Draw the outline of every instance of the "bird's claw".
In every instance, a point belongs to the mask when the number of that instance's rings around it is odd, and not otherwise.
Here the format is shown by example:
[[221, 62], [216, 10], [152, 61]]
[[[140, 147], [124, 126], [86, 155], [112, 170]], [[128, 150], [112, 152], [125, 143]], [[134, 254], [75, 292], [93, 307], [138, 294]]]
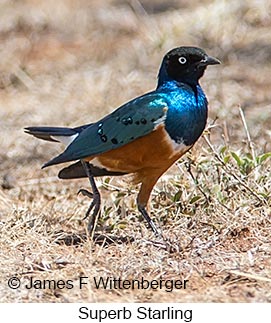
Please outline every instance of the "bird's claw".
[[[88, 230], [90, 234], [92, 233], [95, 225], [96, 218], [100, 210], [100, 203], [101, 205], [100, 195], [98, 194], [94, 194], [91, 192], [85, 189], [80, 189], [78, 192], [78, 194], [83, 194], [81, 195], [86, 196], [89, 198], [93, 199], [89, 207], [88, 208], [86, 213], [83, 219], [81, 220], [83, 220], [87, 219], [90, 215], [91, 211], [92, 212], [91, 216], [89, 220], [88, 226]], [[93, 213], [92, 211], [93, 209]]]
[[80, 189], [77, 194], [77, 195], [82, 194], [84, 196], [86, 196], [90, 198], [93, 198], [93, 193], [92, 193], [89, 191], [85, 189]]

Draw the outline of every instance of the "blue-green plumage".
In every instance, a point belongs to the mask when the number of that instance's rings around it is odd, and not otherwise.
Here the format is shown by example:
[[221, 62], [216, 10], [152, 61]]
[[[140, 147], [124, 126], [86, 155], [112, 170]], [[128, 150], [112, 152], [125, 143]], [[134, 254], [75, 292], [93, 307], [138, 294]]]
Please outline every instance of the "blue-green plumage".
[[167, 98], [168, 106], [168, 110], [165, 125], [167, 131], [171, 138], [177, 143], [183, 143], [188, 146], [194, 144], [201, 134], [205, 127], [207, 118], [207, 109], [208, 105], [207, 100], [200, 86], [198, 85], [193, 89], [191, 86], [179, 83], [173, 82], [167, 82], [165, 86], [162, 86], [157, 90]]
[[92, 188], [93, 193], [84, 190], [80, 192], [94, 199], [87, 212], [87, 216], [94, 209], [88, 227], [89, 232], [93, 231], [95, 220], [100, 208], [100, 196], [93, 177], [108, 175], [121, 175], [127, 173], [134, 173], [137, 181], [142, 184], [137, 199], [138, 209], [156, 234], [159, 233], [146, 210], [146, 206], [153, 187], [160, 176], [194, 144], [203, 132], [206, 124], [208, 103], [199, 81], [208, 65], [220, 64], [218, 60], [209, 56], [201, 49], [193, 47], [180, 47], [172, 50], [165, 55], [159, 71], [157, 88], [153, 91], [130, 101], [100, 120], [94, 123], [75, 128], [37, 127], [26, 128], [26, 132], [42, 139], [53, 141], [61, 141], [68, 144], [64, 152], [47, 163], [43, 167], [70, 161], [79, 161], [61, 170], [59, 174], [59, 178], [71, 178], [88, 177]]
[[100, 154], [107, 151], [118, 148], [128, 143], [153, 131], [156, 126], [156, 123], [165, 116], [167, 107], [167, 101], [163, 96], [156, 92], [152, 92], [129, 102], [102, 119], [83, 130], [80, 134], [67, 148], [63, 153], [44, 165], [44, 167], [51, 165], [84, 158], [94, 155]]
[[187, 84], [172, 80], [167, 80], [167, 82], [163, 82], [159, 79], [159, 85], [155, 91], [146, 94], [125, 104], [109, 115], [85, 128], [80, 134], [67, 148], [64, 152], [44, 165], [46, 167], [51, 165], [80, 159], [99, 154], [122, 146], [153, 131], [159, 122], [163, 122], [168, 133], [172, 140], [177, 143], [183, 143], [188, 146], [193, 145], [203, 131], [206, 124], [207, 116], [207, 100], [201, 88], [198, 84], [194, 85]]

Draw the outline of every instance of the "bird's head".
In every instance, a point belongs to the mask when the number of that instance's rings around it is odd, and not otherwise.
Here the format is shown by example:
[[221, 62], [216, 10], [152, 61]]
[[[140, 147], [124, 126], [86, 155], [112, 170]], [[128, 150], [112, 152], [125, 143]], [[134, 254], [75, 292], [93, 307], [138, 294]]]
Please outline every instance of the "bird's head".
[[201, 77], [202, 77], [207, 66], [210, 65], [220, 64], [220, 61], [217, 59], [207, 55], [205, 51], [199, 48], [195, 47], [179, 47], [173, 49], [167, 53], [164, 57], [158, 76], [159, 80], [158, 82], [158, 86], [162, 84], [167, 81], [174, 80], [178, 82], [187, 83], [192, 85], [196, 85]]

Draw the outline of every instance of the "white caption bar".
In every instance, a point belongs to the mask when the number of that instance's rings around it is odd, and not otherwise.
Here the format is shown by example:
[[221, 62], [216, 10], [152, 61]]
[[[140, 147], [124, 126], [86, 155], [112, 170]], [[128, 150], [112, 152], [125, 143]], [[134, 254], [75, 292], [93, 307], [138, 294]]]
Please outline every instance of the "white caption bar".
[[93, 322], [97, 323], [122, 322], [161, 322], [169, 321], [173, 322], [214, 323], [221, 322], [219, 323], [228, 322], [234, 323], [247, 322], [245, 323], [265, 322], [270, 316], [271, 304], [225, 304], [209, 303], [205, 304], [189, 303], [131, 303], [114, 303], [62, 304], [18, 304], [0, 304], [1, 316], [4, 322], [19, 322], [24, 323], [63, 322], [67, 323], [72, 322]]

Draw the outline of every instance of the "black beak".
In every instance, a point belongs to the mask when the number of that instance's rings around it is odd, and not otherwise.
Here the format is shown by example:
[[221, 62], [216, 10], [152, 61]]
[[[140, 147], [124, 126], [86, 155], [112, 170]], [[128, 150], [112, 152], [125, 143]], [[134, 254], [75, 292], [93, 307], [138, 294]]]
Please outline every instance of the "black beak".
[[200, 61], [199, 65], [202, 66], [212, 65], [221, 64], [221, 62], [217, 59], [213, 57], [209, 56], [207, 56], [202, 60]]

